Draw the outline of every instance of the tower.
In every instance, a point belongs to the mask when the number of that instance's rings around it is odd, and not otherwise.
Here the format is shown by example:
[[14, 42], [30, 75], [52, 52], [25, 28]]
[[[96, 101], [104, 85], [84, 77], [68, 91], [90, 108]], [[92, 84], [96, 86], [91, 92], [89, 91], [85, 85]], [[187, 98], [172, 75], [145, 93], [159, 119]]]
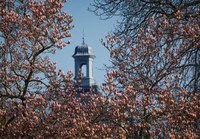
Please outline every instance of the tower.
[[74, 58], [75, 64], [75, 79], [78, 79], [79, 77], [79, 72], [80, 70], [82, 74], [83, 72], [83, 75], [80, 86], [84, 89], [87, 90], [89, 90], [91, 86], [95, 85], [95, 82], [93, 76], [93, 61], [95, 57], [95, 56], [92, 52], [92, 48], [87, 45], [84, 40], [84, 36], [83, 39], [83, 41], [81, 45], [80, 46], [76, 46], [75, 51], [72, 57]]

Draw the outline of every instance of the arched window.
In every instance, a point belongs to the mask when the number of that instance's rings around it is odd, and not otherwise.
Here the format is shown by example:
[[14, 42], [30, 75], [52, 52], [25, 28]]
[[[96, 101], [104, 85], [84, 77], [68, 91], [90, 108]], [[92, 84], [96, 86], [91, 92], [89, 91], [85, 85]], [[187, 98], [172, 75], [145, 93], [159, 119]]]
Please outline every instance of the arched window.
[[81, 67], [81, 72], [83, 75], [83, 77], [86, 77], [87, 75], [87, 69], [86, 64], [83, 64]]

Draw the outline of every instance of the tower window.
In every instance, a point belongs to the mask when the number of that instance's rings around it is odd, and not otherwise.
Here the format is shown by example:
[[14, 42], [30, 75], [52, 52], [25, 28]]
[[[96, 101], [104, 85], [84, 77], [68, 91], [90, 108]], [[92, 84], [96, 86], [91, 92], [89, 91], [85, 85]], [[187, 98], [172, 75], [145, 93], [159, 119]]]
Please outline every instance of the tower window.
[[86, 77], [87, 75], [87, 69], [86, 64], [82, 64], [84, 65], [81, 65], [81, 72], [83, 75], [83, 77]]

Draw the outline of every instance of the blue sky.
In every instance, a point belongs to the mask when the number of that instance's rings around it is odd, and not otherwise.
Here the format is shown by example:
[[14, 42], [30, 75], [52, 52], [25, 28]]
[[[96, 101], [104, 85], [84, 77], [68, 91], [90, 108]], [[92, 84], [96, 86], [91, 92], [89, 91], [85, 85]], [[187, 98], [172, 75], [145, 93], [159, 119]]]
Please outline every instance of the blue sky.
[[76, 46], [81, 44], [82, 42], [83, 30], [84, 28], [85, 39], [85, 43], [92, 47], [94, 53], [96, 57], [94, 60], [94, 66], [93, 64], [94, 72], [94, 77], [98, 84], [102, 83], [105, 79], [104, 75], [106, 74], [104, 69], [104, 64], [109, 64], [109, 53], [107, 49], [103, 47], [101, 43], [100, 44], [100, 39], [103, 38], [104, 39], [107, 34], [114, 29], [114, 26], [116, 22], [114, 19], [110, 20], [99, 20], [101, 19], [93, 14], [95, 13], [90, 12], [87, 10], [92, 0], [67, 0], [69, 1], [65, 4], [64, 11], [65, 11], [73, 16], [73, 23], [75, 27], [71, 30], [72, 36], [72, 37], [68, 39], [71, 41], [71, 44], [61, 50], [57, 50], [56, 54], [52, 56], [51, 57], [52, 61], [56, 61], [57, 63], [58, 68], [63, 70], [65, 73], [69, 70], [72, 70], [74, 74], [74, 60], [72, 57], [74, 50]]

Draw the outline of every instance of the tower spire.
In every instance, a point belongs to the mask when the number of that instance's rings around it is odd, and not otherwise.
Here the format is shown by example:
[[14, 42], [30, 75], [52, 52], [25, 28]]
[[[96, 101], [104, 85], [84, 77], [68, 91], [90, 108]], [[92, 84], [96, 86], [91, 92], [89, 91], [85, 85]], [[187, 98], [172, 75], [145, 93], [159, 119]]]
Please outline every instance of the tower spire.
[[84, 30], [83, 28], [83, 33], [82, 42], [83, 40], [82, 44], [85, 44], [85, 37]]

